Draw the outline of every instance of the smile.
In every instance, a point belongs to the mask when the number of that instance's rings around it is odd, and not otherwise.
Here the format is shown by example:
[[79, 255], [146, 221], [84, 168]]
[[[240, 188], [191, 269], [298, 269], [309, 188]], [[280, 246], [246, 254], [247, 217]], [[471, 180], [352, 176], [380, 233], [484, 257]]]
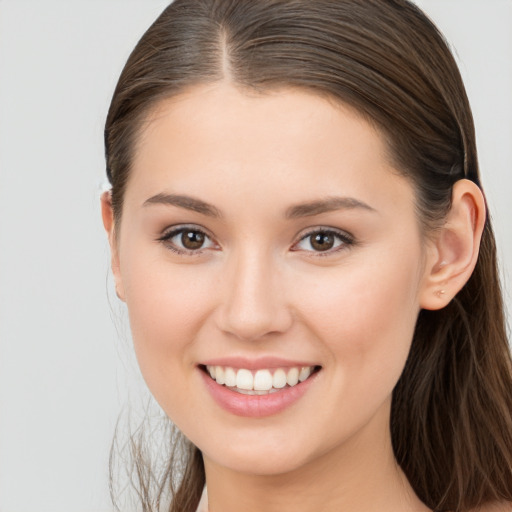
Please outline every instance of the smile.
[[228, 412], [237, 416], [257, 418], [274, 415], [283, 412], [299, 401], [318, 380], [322, 367], [301, 365], [293, 366], [274, 366], [275, 362], [269, 363], [270, 368], [260, 362], [261, 368], [250, 365], [251, 369], [243, 368], [243, 362], [239, 367], [215, 364], [199, 365], [200, 374], [207, 390], [212, 398], [220, 407]]
[[225, 386], [233, 391], [244, 394], [251, 395], [264, 395], [277, 392], [285, 388], [293, 387], [309, 378], [315, 370], [315, 366], [282, 368], [272, 369], [261, 369], [254, 371], [242, 368], [238, 369], [227, 366], [213, 366], [207, 365], [206, 369], [210, 376], [217, 384]]

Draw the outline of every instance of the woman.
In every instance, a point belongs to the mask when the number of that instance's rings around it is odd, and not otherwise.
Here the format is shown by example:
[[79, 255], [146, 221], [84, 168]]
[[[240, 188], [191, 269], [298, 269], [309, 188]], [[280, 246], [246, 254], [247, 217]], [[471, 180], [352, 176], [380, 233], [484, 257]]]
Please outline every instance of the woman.
[[405, 0], [175, 0], [142, 37], [123, 70], [112, 101], [105, 129], [107, 171], [113, 190], [102, 197], [103, 222], [109, 235], [117, 294], [127, 304], [136, 353], [146, 383], [164, 411], [189, 441], [171, 438], [185, 460], [173, 456], [153, 497], [139, 465], [144, 510], [194, 511], [198, 505], [211, 512], [238, 510], [427, 511], [509, 510], [512, 499], [511, 370], [495, 256], [494, 240], [480, 185], [471, 111], [457, 67], [441, 35], [417, 7]]

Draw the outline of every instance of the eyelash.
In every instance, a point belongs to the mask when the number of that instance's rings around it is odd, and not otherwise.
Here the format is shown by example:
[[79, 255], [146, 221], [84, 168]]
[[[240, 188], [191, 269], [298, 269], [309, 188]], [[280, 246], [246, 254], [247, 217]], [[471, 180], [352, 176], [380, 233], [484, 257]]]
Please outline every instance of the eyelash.
[[[294, 244], [293, 247], [297, 246], [302, 242], [309, 239], [315, 235], [320, 234], [332, 236], [340, 242], [338, 246], [324, 251], [317, 251], [311, 250], [305, 251], [310, 257], [327, 257], [341, 251], [346, 250], [356, 244], [354, 237], [348, 233], [343, 231], [325, 227], [317, 227], [307, 232], [300, 237], [299, 241]], [[291, 249], [296, 251], [301, 249]]]
[[203, 247], [197, 250], [193, 250], [176, 246], [176, 244], [172, 242], [172, 239], [187, 232], [199, 234], [211, 241], [211, 237], [203, 230], [195, 226], [179, 226], [167, 231], [160, 237], [156, 240], [162, 243], [165, 247], [178, 254], [189, 256], [198, 256], [208, 249]]
[[[298, 242], [294, 243], [291, 250], [294, 251], [301, 251], [293, 248], [314, 235], [321, 234], [335, 237], [340, 243], [334, 248], [323, 251], [305, 250], [309, 257], [325, 257], [349, 248], [356, 244], [353, 236], [345, 232], [330, 228], [318, 227], [307, 232], [301, 236]], [[188, 232], [198, 234], [209, 240], [212, 245], [215, 245], [210, 236], [203, 230], [195, 226], [180, 226], [167, 231], [160, 237], [156, 240], [170, 250], [180, 255], [193, 256], [199, 256], [206, 250], [210, 249], [210, 247], [202, 247], [196, 250], [178, 247], [171, 239]]]

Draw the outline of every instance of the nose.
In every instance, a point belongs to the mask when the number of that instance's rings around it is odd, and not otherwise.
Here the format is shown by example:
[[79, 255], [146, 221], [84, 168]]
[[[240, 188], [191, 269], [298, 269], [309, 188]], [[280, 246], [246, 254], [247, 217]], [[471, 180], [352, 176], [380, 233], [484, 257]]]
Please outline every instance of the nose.
[[292, 323], [292, 313], [285, 299], [286, 293], [286, 287], [281, 274], [269, 255], [248, 251], [252, 254], [235, 256], [226, 266], [226, 271], [223, 277], [221, 300], [218, 312], [218, 326], [223, 332], [228, 333], [241, 340], [253, 341], [267, 337], [272, 334], [284, 333], [289, 329]]

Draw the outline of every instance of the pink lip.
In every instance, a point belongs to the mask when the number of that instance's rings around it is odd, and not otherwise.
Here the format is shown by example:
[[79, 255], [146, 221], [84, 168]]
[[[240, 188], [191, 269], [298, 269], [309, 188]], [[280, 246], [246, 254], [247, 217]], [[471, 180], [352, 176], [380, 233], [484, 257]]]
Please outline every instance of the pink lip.
[[[317, 378], [318, 372], [313, 374], [306, 380], [292, 387], [287, 387], [277, 392], [265, 395], [246, 395], [231, 390], [225, 386], [217, 384], [205, 371], [199, 369], [206, 387], [217, 404], [227, 411], [238, 416], [255, 418], [269, 416], [277, 414], [283, 411], [299, 400], [307, 391]], [[230, 364], [223, 364], [226, 366], [238, 367], [231, 360]], [[269, 368], [269, 366], [258, 366], [258, 368], [264, 367]], [[243, 365], [239, 367], [250, 369]]]
[[255, 358], [235, 357], [216, 358], [200, 363], [205, 366], [219, 366], [230, 367], [238, 369], [258, 370], [259, 369], [287, 368], [294, 367], [305, 367], [316, 366], [315, 363], [300, 361], [296, 361], [270, 356], [266, 356], [264, 357]]

